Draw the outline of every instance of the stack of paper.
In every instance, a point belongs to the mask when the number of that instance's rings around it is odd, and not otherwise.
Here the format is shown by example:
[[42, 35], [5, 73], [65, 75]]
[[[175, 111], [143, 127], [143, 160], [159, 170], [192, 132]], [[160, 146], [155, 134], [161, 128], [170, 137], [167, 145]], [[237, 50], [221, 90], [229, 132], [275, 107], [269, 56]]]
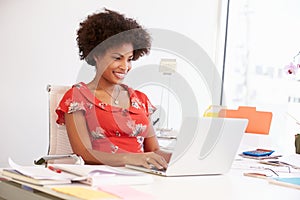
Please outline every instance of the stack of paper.
[[153, 177], [149, 174], [118, 167], [112, 167], [105, 165], [82, 165], [62, 164], [52, 164], [52, 166], [63, 171], [77, 175], [77, 176], [86, 177], [86, 181], [83, 182], [93, 186], [110, 185], [131, 185], [144, 184], [148, 184], [153, 182]]
[[46, 178], [36, 178], [28, 176], [25, 175], [15, 170], [11, 169], [2, 169], [4, 170], [0, 173], [5, 177], [11, 179], [36, 185], [49, 185], [66, 184], [71, 183], [71, 180], [69, 179], [52, 179], [52, 177]]
[[39, 185], [60, 184], [64, 184], [71, 183], [72, 179], [79, 177], [72, 174], [66, 173], [58, 173], [42, 166], [22, 166], [15, 163], [10, 159], [9, 160], [9, 164], [11, 168], [7, 168], [2, 170], [1, 174], [6, 177], [12, 179], [21, 181], [33, 184]]

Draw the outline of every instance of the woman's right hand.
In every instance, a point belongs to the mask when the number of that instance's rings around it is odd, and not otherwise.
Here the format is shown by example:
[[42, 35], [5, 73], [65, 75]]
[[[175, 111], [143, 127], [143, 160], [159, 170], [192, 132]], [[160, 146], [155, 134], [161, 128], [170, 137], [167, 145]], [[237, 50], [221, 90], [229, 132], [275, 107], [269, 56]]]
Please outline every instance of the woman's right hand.
[[155, 166], [156, 168], [161, 169], [167, 168], [167, 163], [165, 159], [161, 156], [160, 155], [153, 152], [148, 152], [144, 153], [135, 153], [129, 154], [125, 156], [125, 163], [128, 164], [140, 166], [142, 166], [146, 168], [151, 168], [151, 166]]

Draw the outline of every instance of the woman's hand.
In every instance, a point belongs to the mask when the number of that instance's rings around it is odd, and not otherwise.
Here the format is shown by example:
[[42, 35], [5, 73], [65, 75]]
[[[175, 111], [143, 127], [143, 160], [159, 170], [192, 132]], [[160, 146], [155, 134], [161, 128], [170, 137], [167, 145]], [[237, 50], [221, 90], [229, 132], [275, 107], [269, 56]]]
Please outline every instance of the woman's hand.
[[125, 159], [125, 163], [128, 164], [134, 165], [141, 166], [148, 168], [151, 168], [151, 164], [152, 165], [159, 169], [167, 168], [167, 163], [165, 159], [161, 156], [160, 155], [153, 152], [147, 152], [145, 153], [134, 153], [126, 155]]

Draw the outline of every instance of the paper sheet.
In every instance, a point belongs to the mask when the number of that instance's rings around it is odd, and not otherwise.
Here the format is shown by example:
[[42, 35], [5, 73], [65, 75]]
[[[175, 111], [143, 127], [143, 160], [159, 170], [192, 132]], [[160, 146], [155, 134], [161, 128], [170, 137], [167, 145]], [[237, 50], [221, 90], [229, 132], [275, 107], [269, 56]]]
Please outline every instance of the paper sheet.
[[64, 186], [62, 187], [53, 187], [52, 190], [79, 198], [87, 200], [99, 200], [103, 199], [108, 200], [117, 200], [122, 198], [107, 192], [90, 188], [83, 187], [77, 186]]
[[72, 179], [76, 177], [76, 176], [66, 173], [57, 173], [44, 167], [45, 166], [23, 166], [16, 164], [10, 157], [8, 161], [11, 168], [19, 172], [24, 175], [31, 177], [35, 179], [44, 179], [61, 180]]
[[134, 188], [127, 186], [122, 185], [116, 186], [110, 186], [106, 185], [108, 186], [103, 186], [99, 187], [100, 190], [108, 192], [116, 195], [122, 198], [122, 200], [151, 200], [156, 199], [152, 195], [147, 193], [136, 190]]

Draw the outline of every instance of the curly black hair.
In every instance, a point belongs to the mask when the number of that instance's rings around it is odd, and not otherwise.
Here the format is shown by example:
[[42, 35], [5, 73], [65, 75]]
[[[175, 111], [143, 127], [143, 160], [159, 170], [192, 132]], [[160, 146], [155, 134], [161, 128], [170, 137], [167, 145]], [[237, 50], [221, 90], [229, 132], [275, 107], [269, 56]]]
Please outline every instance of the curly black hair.
[[77, 38], [76, 38], [79, 49], [79, 55], [81, 60], [85, 59], [88, 64], [95, 66], [96, 64], [94, 59], [94, 55], [100, 55], [106, 52], [107, 49], [126, 43], [131, 43], [133, 46], [133, 60], [136, 60], [140, 57], [150, 52], [151, 44], [151, 37], [149, 33], [140, 25], [135, 20], [131, 18], [127, 18], [123, 15], [115, 11], [109, 10], [105, 8], [104, 12], [96, 13], [88, 16], [84, 21], [80, 23], [80, 26], [77, 32]]

